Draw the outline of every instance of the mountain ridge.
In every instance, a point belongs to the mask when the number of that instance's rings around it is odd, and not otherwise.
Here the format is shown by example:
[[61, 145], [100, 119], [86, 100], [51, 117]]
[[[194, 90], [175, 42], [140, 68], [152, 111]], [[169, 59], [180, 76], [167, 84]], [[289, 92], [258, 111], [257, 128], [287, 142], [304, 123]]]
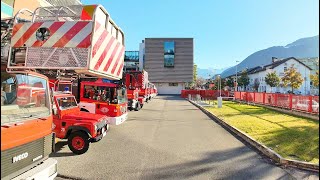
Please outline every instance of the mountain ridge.
[[[272, 63], [272, 57], [281, 58], [286, 58], [290, 57], [301, 58], [315, 57], [319, 57], [319, 35], [316, 35], [316, 36], [301, 38], [293, 42], [288, 44], [285, 46], [274, 46], [264, 49], [258, 51], [253, 53], [246, 58], [237, 65], [237, 68], [238, 72], [241, 71], [246, 68], [252, 68], [257, 66], [261, 66]], [[223, 78], [231, 75], [235, 73], [236, 69], [235, 65], [225, 70], [220, 74]]]

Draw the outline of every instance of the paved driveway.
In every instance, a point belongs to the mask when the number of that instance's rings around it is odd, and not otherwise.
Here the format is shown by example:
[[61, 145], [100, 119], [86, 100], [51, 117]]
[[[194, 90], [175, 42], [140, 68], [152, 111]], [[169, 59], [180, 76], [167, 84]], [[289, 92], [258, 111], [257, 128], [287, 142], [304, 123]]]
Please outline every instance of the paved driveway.
[[295, 179], [293, 176], [299, 179], [306, 178], [316, 178], [316, 176], [300, 171], [295, 171], [291, 169], [283, 169], [274, 165], [238, 140], [187, 101], [178, 97], [170, 96], [158, 96], [143, 107], [143, 109], [137, 112], [133, 111], [129, 113], [129, 119], [124, 123], [118, 126], [112, 126], [109, 133], [106, 137], [99, 142], [91, 144], [88, 152], [82, 155], [73, 155], [66, 144], [66, 142], [61, 141], [56, 145], [58, 152], [52, 156], [58, 160], [59, 172], [57, 179]]

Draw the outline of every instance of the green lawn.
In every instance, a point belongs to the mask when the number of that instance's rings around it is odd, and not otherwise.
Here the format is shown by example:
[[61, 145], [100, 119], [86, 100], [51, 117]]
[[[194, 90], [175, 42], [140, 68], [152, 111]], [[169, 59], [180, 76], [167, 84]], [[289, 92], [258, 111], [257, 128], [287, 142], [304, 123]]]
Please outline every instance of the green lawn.
[[317, 121], [285, 114], [275, 111], [260, 107], [236, 103], [229, 101], [223, 101], [223, 105], [222, 108], [213, 107], [205, 108], [229, 124], [235, 127], [261, 143], [272, 149], [285, 158], [315, 163], [319, 163], [319, 122]]

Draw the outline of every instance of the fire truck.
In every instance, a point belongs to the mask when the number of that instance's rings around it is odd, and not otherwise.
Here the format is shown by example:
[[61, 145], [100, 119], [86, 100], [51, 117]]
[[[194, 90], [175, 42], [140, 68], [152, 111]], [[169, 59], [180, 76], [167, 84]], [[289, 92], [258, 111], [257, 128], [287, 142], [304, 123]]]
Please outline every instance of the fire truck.
[[54, 179], [57, 175], [57, 160], [48, 157], [54, 151], [55, 139], [55, 135], [52, 131], [53, 125], [52, 107], [48, 81], [46, 76], [28, 70], [24, 68], [16, 68], [7, 66], [8, 61], [11, 57], [12, 51], [16, 50], [16, 57], [22, 54], [20, 50], [10, 48], [11, 32], [11, 28], [16, 26], [21, 10], [13, 19], [1, 21], [1, 111], [1, 179]]
[[125, 74], [125, 84], [128, 91], [131, 89], [131, 93], [136, 93], [138, 90], [138, 100], [142, 109], [144, 102], [149, 102], [147, 101], [151, 100], [150, 89], [148, 79], [148, 72], [144, 70], [140, 71], [136, 71], [132, 70], [133, 71], [126, 71]]
[[128, 107], [128, 108], [131, 112], [131, 110], [139, 111], [143, 106], [144, 101], [143, 98], [140, 98], [139, 100], [139, 94], [140, 88], [137, 81], [136, 77], [128, 72], [124, 74], [125, 80], [125, 85], [127, 89]]
[[[110, 115], [108, 122], [114, 124], [120, 124], [126, 120], [128, 114], [126, 110], [127, 103], [126, 98], [121, 99], [127, 92], [120, 87], [112, 85], [112, 83], [98, 82], [99, 79], [105, 79], [117, 81], [121, 80], [123, 71], [124, 61], [124, 34], [111, 18], [108, 12], [100, 5], [75, 5], [71, 6], [63, 6], [41, 7], [37, 8], [33, 14], [32, 22], [22, 23], [17, 24], [13, 27], [12, 46], [14, 48], [13, 55], [13, 59], [9, 65], [19, 64], [18, 68], [24, 68], [33, 69], [59, 84], [58, 88], [64, 88], [57, 82], [68, 80], [72, 85], [72, 92], [79, 101], [79, 105], [83, 111], [88, 111], [92, 113], [99, 113]], [[100, 93], [104, 92], [103, 90], [110, 92], [109, 100], [97, 99]], [[89, 86], [93, 92], [91, 99], [84, 97]], [[18, 58], [17, 54], [23, 50], [25, 56]]]
[[157, 89], [155, 85], [153, 83], [149, 83], [150, 90], [150, 94], [151, 98], [155, 98], [153, 97], [157, 96], [158, 92], [157, 94]]
[[109, 124], [107, 124], [107, 116], [98, 114], [94, 114], [87, 112], [82, 112], [79, 107], [74, 96], [68, 91], [60, 92], [55, 90], [53, 98], [53, 119], [54, 127], [53, 131], [56, 133], [56, 137], [63, 139], [68, 139], [68, 145], [71, 151], [76, 154], [82, 154], [86, 152], [89, 148], [89, 144], [100, 141], [106, 135], [109, 128]]

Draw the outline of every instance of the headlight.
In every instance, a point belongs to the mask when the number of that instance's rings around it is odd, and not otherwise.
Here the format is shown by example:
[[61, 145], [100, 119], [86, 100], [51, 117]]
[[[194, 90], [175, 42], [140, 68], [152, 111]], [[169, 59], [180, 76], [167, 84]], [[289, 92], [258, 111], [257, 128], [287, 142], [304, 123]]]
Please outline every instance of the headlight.
[[95, 126], [95, 131], [99, 130], [98, 129], [98, 125], [96, 123], [95, 125], [94, 128]]

